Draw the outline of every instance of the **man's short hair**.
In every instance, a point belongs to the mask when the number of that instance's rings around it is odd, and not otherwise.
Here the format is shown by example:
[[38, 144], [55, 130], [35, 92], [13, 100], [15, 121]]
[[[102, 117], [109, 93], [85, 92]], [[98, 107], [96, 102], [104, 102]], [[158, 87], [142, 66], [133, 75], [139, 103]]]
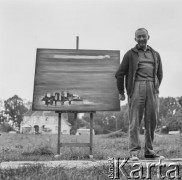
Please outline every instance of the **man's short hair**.
[[135, 36], [136, 34], [136, 32], [140, 30], [145, 30], [147, 33], [148, 35], [148, 30], [144, 28], [140, 28], [135, 31]]

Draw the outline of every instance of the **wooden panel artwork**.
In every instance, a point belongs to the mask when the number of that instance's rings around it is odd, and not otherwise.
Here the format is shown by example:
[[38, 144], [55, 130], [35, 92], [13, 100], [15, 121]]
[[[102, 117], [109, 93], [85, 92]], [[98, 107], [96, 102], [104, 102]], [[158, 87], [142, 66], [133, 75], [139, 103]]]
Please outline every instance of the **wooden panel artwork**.
[[111, 50], [80, 50], [58, 49], [37, 49], [36, 65], [35, 72], [34, 88], [33, 99], [33, 110], [64, 111], [77, 111], [81, 112], [90, 111], [115, 111], [120, 110], [120, 103], [118, 97], [119, 96], [118, 91], [116, 85], [115, 73], [119, 67], [120, 59], [120, 52]]

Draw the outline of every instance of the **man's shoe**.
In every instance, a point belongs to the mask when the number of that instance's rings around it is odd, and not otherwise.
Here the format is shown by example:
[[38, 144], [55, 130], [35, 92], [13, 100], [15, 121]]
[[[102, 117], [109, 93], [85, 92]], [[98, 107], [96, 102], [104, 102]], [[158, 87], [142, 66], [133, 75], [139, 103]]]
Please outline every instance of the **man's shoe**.
[[136, 154], [132, 154], [129, 159], [131, 161], [139, 161], [139, 159]]
[[152, 154], [150, 155], [145, 155], [144, 157], [147, 159], [157, 160], [158, 159], [164, 159], [166, 157], [162, 156], [161, 156], [157, 154]]

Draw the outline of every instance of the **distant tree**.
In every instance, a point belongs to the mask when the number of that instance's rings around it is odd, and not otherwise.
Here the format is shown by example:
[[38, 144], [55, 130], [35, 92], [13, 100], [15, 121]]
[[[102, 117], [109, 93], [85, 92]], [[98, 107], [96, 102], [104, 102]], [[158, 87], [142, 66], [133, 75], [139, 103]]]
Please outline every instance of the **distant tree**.
[[178, 100], [178, 101], [182, 108], [182, 95]]
[[74, 117], [74, 113], [68, 113], [68, 121], [71, 125], [73, 128], [75, 120]]
[[29, 110], [32, 108], [32, 102], [31, 101], [23, 100], [23, 103], [25, 107]]
[[0, 131], [3, 132], [8, 132], [14, 130], [13, 127], [8, 124], [9, 123], [3, 122], [5, 123], [0, 124]]
[[112, 112], [106, 111], [102, 111], [104, 112], [100, 112], [96, 113], [94, 120], [95, 126], [99, 127], [100, 126], [101, 128], [99, 132], [101, 132], [105, 134], [106, 133], [112, 132], [117, 130], [118, 129], [117, 124], [117, 122], [116, 117], [118, 112], [110, 111]]
[[128, 130], [129, 123], [128, 116], [128, 104], [121, 106], [121, 108], [120, 112], [117, 112], [116, 115], [117, 129], [118, 130], [122, 129], [122, 131], [127, 132]]
[[160, 122], [159, 120], [158, 125], [167, 125], [169, 120], [170, 122], [172, 117], [173, 119], [174, 114], [180, 109], [180, 106], [176, 99], [177, 98], [171, 97], [166, 97], [168, 98], [161, 97], [160, 100], [159, 112], [159, 116]]
[[178, 129], [182, 132], [182, 108], [180, 108], [175, 114], [176, 119], [177, 121], [177, 125]]
[[[108, 130], [107, 125], [107, 123], [105, 119], [107, 117], [106, 112], [101, 112], [97, 111], [99, 112], [94, 113], [93, 118], [93, 129], [94, 129], [96, 134], [99, 134], [108, 133], [107, 128]], [[89, 113], [85, 113], [83, 117], [82, 117], [84, 121], [83, 121], [85, 125], [85, 127], [90, 128], [90, 115]]]
[[[127, 131], [128, 127], [128, 105], [126, 105], [121, 107], [121, 111], [116, 111], [118, 112], [113, 111], [109, 112], [110, 111], [104, 111], [96, 112], [94, 115], [94, 120], [93, 127], [95, 131], [96, 134], [104, 134], [108, 133], [122, 129], [123, 131]], [[90, 121], [89, 114], [85, 114], [83, 118], [88, 124]], [[89, 123], [88, 125], [90, 125]]]
[[170, 131], [178, 130], [182, 131], [182, 108], [178, 110], [175, 114], [175, 115], [168, 117], [167, 126]]
[[177, 101], [176, 102], [176, 98], [172, 97], [168, 97], [166, 98], [162, 97], [161, 99], [160, 97], [160, 106], [159, 110], [160, 108], [159, 116], [162, 117], [162, 116], [165, 117], [168, 115], [173, 115], [180, 107]]
[[20, 127], [20, 124], [23, 119], [23, 115], [28, 109], [24, 106], [23, 101], [21, 98], [16, 95], [14, 95], [14, 96], [4, 101], [5, 111], [6, 114], [9, 114], [10, 118], [13, 122], [15, 124], [19, 127]]
[[2, 124], [7, 121], [7, 116], [3, 113], [6, 113], [2, 110], [1, 112], [0, 110], [0, 124]]
[[[100, 112], [96, 112], [96, 115], [94, 112], [93, 119], [94, 119], [93, 122], [93, 129], [94, 129], [96, 134], [103, 134], [103, 124], [101, 120], [102, 118], [102, 114], [101, 116]], [[83, 117], [82, 118], [82, 122], [84, 125], [84, 127], [89, 128], [90, 128], [90, 115], [89, 113], [85, 113]]]
[[159, 111], [160, 125], [163, 126], [167, 126], [168, 130], [182, 130], [182, 115], [181, 111], [182, 108], [180, 104], [180, 98], [169, 97], [165, 98], [164, 97], [160, 98], [160, 106]]
[[68, 121], [71, 125], [71, 129], [70, 132], [71, 134], [75, 134], [78, 128], [85, 127], [87, 127], [88, 129], [89, 125], [88, 122], [81, 118], [81, 120], [78, 115], [78, 113], [76, 118], [74, 113], [68, 113]]

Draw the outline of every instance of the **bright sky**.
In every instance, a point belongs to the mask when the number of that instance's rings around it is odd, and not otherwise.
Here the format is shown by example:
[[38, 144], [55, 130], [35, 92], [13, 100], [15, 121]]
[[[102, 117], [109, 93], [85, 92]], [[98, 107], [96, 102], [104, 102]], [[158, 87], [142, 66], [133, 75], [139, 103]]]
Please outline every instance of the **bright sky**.
[[182, 5], [182, 0], [90, 0], [25, 0], [0, 0], [0, 98], [6, 99], [16, 94], [22, 98], [32, 101], [34, 80], [36, 53], [36, 48], [76, 49], [76, 36], [80, 37], [79, 49], [86, 49], [120, 50], [121, 59], [126, 51], [135, 46], [134, 35], [135, 30], [141, 27], [147, 28], [151, 37], [148, 44], [160, 53], [163, 65], [164, 77], [160, 90], [160, 96], [166, 97], [171, 96], [175, 97], [182, 96]]

